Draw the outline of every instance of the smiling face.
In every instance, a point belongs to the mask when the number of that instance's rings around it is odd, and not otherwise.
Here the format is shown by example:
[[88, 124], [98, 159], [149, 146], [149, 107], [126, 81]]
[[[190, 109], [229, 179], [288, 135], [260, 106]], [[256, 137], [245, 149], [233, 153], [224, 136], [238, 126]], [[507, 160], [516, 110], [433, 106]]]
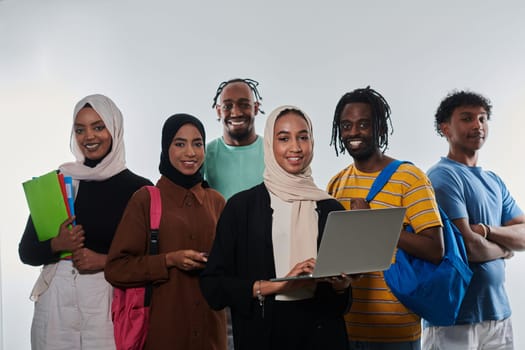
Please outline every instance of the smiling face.
[[256, 135], [254, 124], [256, 115], [258, 114], [259, 103], [254, 101], [253, 93], [248, 85], [243, 82], [234, 82], [225, 86], [220, 97], [220, 102], [216, 107], [216, 111], [219, 118], [223, 125], [223, 136], [227, 144], [232, 145], [246, 145], [255, 141]]
[[311, 162], [313, 155], [313, 144], [308, 125], [305, 119], [300, 115], [294, 112], [288, 112], [277, 119], [274, 126], [273, 143], [273, 151], [276, 161], [282, 169], [291, 174], [299, 174], [307, 168]]
[[185, 124], [179, 128], [169, 147], [169, 158], [171, 165], [184, 175], [193, 175], [199, 170], [203, 163], [205, 154], [204, 149], [204, 143], [203, 138], [198, 129], [193, 124]]
[[92, 160], [99, 160], [105, 157], [111, 149], [112, 143], [112, 137], [99, 114], [92, 107], [83, 107], [77, 114], [74, 124], [74, 128], [75, 138], [78, 146], [85, 158]]
[[370, 105], [366, 103], [354, 102], [346, 105], [341, 114], [339, 127], [342, 141], [350, 155], [356, 160], [367, 160], [374, 154], [378, 152], [378, 148], [374, 139], [373, 132], [373, 125], [372, 110]]
[[488, 135], [488, 115], [485, 109], [480, 106], [461, 106], [454, 109], [449, 121], [441, 123], [440, 127], [442, 132], [446, 137], [452, 150], [456, 153], [461, 153], [470, 156], [475, 154], [483, 145]]

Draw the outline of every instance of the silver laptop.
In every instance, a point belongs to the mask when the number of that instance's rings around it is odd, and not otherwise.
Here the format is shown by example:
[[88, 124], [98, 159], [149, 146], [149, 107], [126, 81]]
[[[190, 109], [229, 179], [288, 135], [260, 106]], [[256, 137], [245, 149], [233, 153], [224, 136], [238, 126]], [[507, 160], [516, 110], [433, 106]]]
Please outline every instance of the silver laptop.
[[353, 274], [386, 270], [390, 266], [401, 231], [406, 208], [401, 208], [374, 209], [339, 211], [330, 212], [328, 216], [318, 253], [316, 265], [312, 274], [289, 277], [274, 278], [270, 281], [283, 281], [301, 279], [319, 278], [337, 276], [342, 273]]

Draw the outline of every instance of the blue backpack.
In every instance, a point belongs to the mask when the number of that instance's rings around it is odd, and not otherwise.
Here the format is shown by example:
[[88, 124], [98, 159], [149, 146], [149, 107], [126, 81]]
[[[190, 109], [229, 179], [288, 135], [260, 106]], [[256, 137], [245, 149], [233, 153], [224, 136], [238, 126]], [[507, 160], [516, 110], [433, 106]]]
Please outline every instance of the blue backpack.
[[[466, 251], [461, 232], [449, 219], [444, 211], [439, 207], [440, 214], [443, 225], [443, 232], [445, 252], [442, 261], [437, 265], [410, 255], [398, 248], [396, 255], [396, 261], [388, 270], [384, 271], [384, 279], [392, 292], [402, 304], [424, 319], [432, 326], [449, 326], [454, 324], [464, 297], [473, 274], [469, 267]], [[374, 182], [366, 199], [368, 203], [380, 192], [392, 175], [402, 163], [410, 163], [403, 161], [395, 160], [384, 168]], [[413, 233], [412, 227], [408, 226], [406, 230]]]

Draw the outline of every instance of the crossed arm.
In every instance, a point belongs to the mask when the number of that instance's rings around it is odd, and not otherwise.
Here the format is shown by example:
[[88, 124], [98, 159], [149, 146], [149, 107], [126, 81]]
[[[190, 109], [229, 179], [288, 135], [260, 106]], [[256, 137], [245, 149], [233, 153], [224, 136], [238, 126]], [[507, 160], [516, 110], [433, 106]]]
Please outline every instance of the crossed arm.
[[481, 224], [469, 224], [468, 219], [464, 218], [452, 220], [461, 232], [465, 242], [470, 261], [475, 262], [481, 262], [488, 261], [500, 258], [508, 258], [512, 257], [514, 251], [520, 251], [525, 250], [525, 215], [521, 215], [507, 222], [502, 226], [488, 226], [487, 228], [490, 232], [485, 239], [485, 233]]
[[493, 242], [505, 247], [510, 250], [515, 251], [521, 251], [525, 250], [525, 215], [522, 215], [509, 221], [502, 226], [489, 226], [490, 233], [487, 237], [487, 239]]

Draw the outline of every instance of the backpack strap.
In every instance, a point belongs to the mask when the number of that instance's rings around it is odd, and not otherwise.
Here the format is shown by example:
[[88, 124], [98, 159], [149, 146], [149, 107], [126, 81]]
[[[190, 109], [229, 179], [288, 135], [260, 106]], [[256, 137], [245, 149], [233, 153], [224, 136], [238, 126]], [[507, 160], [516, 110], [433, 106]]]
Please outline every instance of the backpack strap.
[[146, 186], [150, 194], [150, 243], [149, 254], [154, 255], [158, 254], [158, 235], [162, 210], [161, 200], [160, 193], [159, 189], [155, 186]]
[[[162, 210], [161, 200], [160, 193], [159, 189], [155, 186], [144, 186], [147, 188], [150, 195], [150, 236], [149, 255], [154, 255], [158, 254], [159, 249], [158, 244], [158, 238], [160, 222]], [[145, 288], [144, 305], [149, 306], [151, 301], [152, 289], [152, 285], [148, 284]]]
[[398, 160], [394, 160], [390, 163], [382, 170], [373, 183], [365, 200], [368, 202], [371, 202], [375, 196], [379, 193], [389, 180], [401, 164], [406, 163], [410, 163], [412, 162]]

